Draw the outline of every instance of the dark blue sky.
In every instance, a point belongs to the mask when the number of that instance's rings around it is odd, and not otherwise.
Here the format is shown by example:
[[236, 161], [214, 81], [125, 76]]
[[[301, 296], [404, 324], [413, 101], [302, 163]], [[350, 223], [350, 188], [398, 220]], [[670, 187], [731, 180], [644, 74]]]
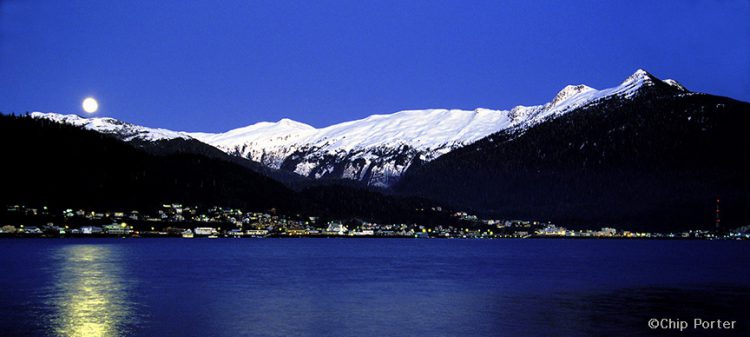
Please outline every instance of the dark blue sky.
[[100, 100], [100, 116], [110, 116], [139, 124], [181, 130], [221, 131], [261, 121], [289, 117], [318, 127], [375, 114], [418, 108], [498, 108], [545, 103], [565, 85], [584, 83], [597, 88], [613, 87], [639, 67], [659, 77], [676, 79], [690, 89], [750, 101], [750, 1], [382, 1], [164, 1], [0, 0], [0, 112], [50, 111], [81, 114], [80, 101], [89, 94]]

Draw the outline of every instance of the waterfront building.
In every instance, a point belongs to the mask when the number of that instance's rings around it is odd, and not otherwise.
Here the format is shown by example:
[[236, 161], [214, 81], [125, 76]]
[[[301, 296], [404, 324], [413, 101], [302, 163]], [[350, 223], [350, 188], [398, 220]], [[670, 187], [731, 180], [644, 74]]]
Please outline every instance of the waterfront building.
[[344, 225], [339, 222], [330, 222], [324, 234], [333, 235], [345, 235], [348, 230]]
[[288, 236], [303, 236], [308, 234], [308, 230], [304, 229], [288, 229], [287, 228], [286, 233]]
[[191, 229], [187, 229], [181, 233], [181, 237], [184, 238], [193, 238], [194, 236], [194, 234]]
[[615, 228], [603, 227], [600, 231], [596, 233], [596, 236], [612, 237], [615, 236], [616, 232], [617, 232]]
[[227, 232], [227, 235], [234, 237], [240, 237], [244, 235], [243, 231], [240, 229], [232, 229]]
[[216, 229], [212, 227], [196, 227], [194, 231], [195, 235], [204, 236], [216, 235], [217, 231]]
[[103, 226], [103, 230], [106, 234], [113, 235], [127, 235], [131, 233], [131, 231], [129, 227], [124, 223], [120, 224], [114, 223], [113, 224], [105, 225]]
[[42, 234], [42, 230], [35, 226], [28, 226], [26, 227], [25, 227], [23, 232], [26, 234]]
[[103, 231], [101, 227], [91, 226], [84, 226], [80, 228], [80, 233], [83, 234], [87, 235], [98, 234], [102, 233]]
[[549, 225], [548, 225], [542, 229], [537, 231], [537, 234], [541, 235], [550, 236], [565, 236], [566, 234], [566, 229], [562, 227], [558, 227], [552, 224], [551, 224]]
[[266, 236], [268, 234], [268, 230], [262, 229], [249, 229], [245, 231], [245, 234], [249, 236], [258, 237]]

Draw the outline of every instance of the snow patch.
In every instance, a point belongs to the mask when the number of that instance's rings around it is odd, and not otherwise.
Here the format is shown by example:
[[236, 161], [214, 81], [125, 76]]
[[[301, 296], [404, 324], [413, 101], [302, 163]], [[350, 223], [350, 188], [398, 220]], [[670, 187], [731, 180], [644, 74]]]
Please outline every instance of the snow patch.
[[105, 117], [98, 117], [86, 118], [72, 114], [67, 115], [54, 113], [33, 112], [29, 115], [33, 118], [44, 119], [80, 127], [89, 130], [96, 131], [101, 133], [114, 135], [121, 139], [128, 141], [138, 140], [153, 141], [176, 139], [192, 139], [188, 134], [160, 128], [150, 128], [120, 121], [113, 118]]

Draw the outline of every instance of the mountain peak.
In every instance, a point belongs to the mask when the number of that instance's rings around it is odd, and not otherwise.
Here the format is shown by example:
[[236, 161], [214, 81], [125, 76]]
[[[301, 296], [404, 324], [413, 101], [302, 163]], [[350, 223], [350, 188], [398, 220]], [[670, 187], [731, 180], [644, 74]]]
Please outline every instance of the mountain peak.
[[300, 122], [287, 118], [283, 118], [278, 121], [278, 122], [272, 124], [276, 125], [289, 127], [297, 129], [315, 129], [315, 128], [307, 124]]
[[621, 85], [625, 85], [631, 83], [640, 83], [650, 85], [659, 80], [654, 76], [645, 70], [639, 68], [631, 75], [623, 81]]
[[639, 94], [646, 88], [663, 87], [663, 82], [645, 70], [641, 69], [637, 69], [634, 73], [627, 78], [617, 87], [605, 90], [607, 95], [616, 95], [629, 98]]
[[554, 98], [551, 102], [551, 105], [555, 106], [573, 97], [582, 93], [590, 92], [591, 91], [595, 91], [595, 89], [585, 85], [581, 84], [577, 85], [569, 85], [563, 88]]

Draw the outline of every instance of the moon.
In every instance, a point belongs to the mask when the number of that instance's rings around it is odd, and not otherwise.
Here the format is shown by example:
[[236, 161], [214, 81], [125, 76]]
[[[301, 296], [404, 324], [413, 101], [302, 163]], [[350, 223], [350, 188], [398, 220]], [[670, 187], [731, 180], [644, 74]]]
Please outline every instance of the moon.
[[91, 97], [88, 97], [83, 100], [82, 105], [83, 110], [88, 113], [95, 113], [98, 109], [98, 103], [95, 99]]

